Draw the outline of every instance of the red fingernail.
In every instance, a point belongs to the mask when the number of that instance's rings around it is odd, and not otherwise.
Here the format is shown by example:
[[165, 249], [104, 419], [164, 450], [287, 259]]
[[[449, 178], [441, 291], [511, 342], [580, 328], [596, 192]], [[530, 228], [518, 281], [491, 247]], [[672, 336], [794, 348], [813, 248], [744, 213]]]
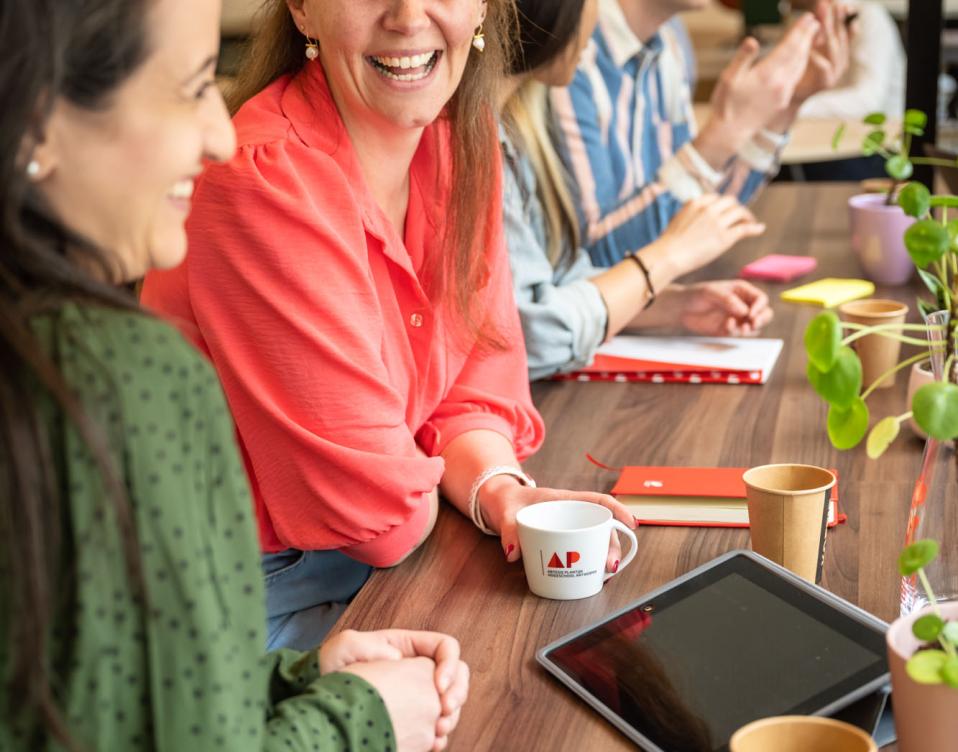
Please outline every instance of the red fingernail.
[[508, 558], [511, 554], [515, 548], [515, 544], [509, 544], [506, 551], [506, 558]]
[[640, 522], [639, 518], [635, 517], [633, 517], [633, 521], [634, 521], [636, 527], [640, 526]]
[[616, 560], [612, 568], [612, 572], [615, 573], [617, 572], [619, 565], [619, 560]]

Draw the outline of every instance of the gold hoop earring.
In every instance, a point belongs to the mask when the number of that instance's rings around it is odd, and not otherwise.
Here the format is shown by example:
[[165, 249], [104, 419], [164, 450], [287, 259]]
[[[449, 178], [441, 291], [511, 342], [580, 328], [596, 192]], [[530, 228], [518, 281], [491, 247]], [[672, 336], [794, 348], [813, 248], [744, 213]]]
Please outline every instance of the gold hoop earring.
[[479, 53], [483, 52], [485, 45], [482, 22], [476, 29], [472, 41], [472, 45]]

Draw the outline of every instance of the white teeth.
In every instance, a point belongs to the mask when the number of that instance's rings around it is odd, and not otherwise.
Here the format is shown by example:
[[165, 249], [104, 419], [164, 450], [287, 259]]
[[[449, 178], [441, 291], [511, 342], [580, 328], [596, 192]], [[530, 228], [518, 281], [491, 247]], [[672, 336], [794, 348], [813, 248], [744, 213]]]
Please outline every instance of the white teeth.
[[185, 179], [180, 181], [179, 181], [174, 185], [169, 194], [172, 198], [179, 199], [190, 199], [194, 190], [194, 181], [191, 179]]
[[428, 64], [435, 56], [436, 52], [430, 52], [411, 56], [394, 57], [378, 56], [373, 56], [372, 59], [384, 66], [401, 69], [417, 68]]

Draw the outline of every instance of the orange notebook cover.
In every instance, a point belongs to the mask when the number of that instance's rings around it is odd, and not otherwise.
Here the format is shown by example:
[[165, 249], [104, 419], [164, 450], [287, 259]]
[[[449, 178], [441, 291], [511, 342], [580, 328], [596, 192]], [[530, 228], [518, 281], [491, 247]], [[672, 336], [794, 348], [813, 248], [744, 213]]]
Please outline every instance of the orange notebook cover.
[[[611, 492], [630, 509], [641, 524], [681, 526], [748, 527], [746, 489], [742, 476], [747, 468], [629, 466], [624, 468]], [[831, 490], [828, 526], [833, 527], [847, 518], [840, 512], [838, 504], [838, 483]]]

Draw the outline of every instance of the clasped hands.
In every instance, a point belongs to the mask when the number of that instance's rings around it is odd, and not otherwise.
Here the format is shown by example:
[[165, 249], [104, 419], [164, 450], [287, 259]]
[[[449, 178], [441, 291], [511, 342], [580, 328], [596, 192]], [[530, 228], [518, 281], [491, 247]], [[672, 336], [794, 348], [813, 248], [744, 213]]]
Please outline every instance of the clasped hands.
[[438, 752], [447, 746], [449, 735], [458, 723], [462, 707], [468, 697], [469, 683], [469, 668], [460, 658], [460, 646], [455, 638], [441, 633], [396, 629], [365, 632], [345, 630], [328, 639], [318, 651], [320, 673], [345, 672], [359, 676], [377, 689], [392, 720], [398, 752]]

